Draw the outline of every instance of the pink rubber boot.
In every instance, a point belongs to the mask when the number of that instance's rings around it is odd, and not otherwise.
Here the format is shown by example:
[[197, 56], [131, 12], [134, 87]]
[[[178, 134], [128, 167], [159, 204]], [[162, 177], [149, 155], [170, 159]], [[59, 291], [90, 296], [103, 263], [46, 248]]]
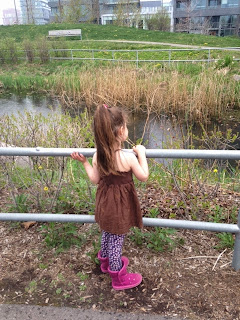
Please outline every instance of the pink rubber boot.
[[109, 262], [109, 258], [102, 258], [101, 255], [101, 249], [98, 253], [97, 258], [99, 259], [100, 263], [100, 268], [103, 273], [108, 273]]
[[108, 272], [112, 279], [112, 287], [116, 290], [120, 290], [129, 289], [137, 286], [141, 283], [142, 279], [142, 278], [141, 274], [137, 273], [128, 273], [127, 271], [127, 267], [129, 263], [129, 259], [123, 256], [122, 261], [123, 265], [121, 270], [119, 271], [111, 271], [109, 267], [108, 268]]

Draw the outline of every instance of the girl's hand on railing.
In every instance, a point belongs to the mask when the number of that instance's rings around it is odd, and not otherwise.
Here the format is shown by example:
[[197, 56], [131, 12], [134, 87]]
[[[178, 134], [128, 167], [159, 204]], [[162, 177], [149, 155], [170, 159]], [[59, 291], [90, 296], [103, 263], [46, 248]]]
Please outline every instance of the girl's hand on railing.
[[71, 155], [71, 158], [78, 161], [82, 162], [83, 164], [87, 162], [87, 161], [86, 157], [81, 154], [77, 152], [73, 152]]

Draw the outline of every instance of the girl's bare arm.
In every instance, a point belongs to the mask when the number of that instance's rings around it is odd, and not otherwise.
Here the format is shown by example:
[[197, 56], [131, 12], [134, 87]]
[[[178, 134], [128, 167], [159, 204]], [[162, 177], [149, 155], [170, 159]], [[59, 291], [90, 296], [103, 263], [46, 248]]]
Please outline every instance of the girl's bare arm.
[[137, 154], [138, 158], [134, 155], [132, 154], [130, 159], [131, 167], [132, 170], [137, 179], [141, 181], [147, 181], [149, 174], [148, 165], [146, 157], [146, 150], [144, 146], [138, 145], [135, 147], [133, 147], [133, 151]]
[[97, 168], [96, 158], [96, 154], [94, 154], [93, 159], [92, 165], [88, 162], [87, 158], [81, 154], [77, 153], [79, 152], [75, 152], [71, 154], [72, 159], [82, 162], [86, 171], [87, 174], [91, 182], [95, 184], [98, 184], [100, 177], [99, 172]]

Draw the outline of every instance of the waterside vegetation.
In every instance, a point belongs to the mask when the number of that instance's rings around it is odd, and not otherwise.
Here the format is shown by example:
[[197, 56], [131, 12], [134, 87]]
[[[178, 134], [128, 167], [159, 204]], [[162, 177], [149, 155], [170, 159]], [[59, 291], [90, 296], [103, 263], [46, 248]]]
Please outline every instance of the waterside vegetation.
[[[49, 48], [55, 49], [55, 56], [65, 56], [69, 54], [63, 49], [89, 49], [94, 47], [101, 51], [96, 54], [98, 58], [110, 58], [111, 53], [105, 49], [129, 49], [152, 49], [158, 46], [154, 42], [172, 42], [189, 45], [224, 47], [236, 46], [240, 41], [238, 37], [231, 37], [219, 38], [210, 36], [190, 35], [141, 30], [123, 27], [111, 26], [53, 24], [44, 26], [18, 26], [0, 27], [0, 59], [2, 63], [0, 74], [0, 90], [21, 93], [44, 93], [58, 96], [65, 107], [75, 109], [83, 105], [92, 108], [99, 103], [104, 103], [126, 107], [128, 110], [172, 114], [183, 117], [187, 120], [198, 120], [205, 122], [212, 118], [221, 116], [223, 112], [232, 108], [239, 109], [240, 81], [236, 81], [234, 75], [239, 74], [239, 61], [233, 61], [240, 53], [233, 51], [217, 51], [211, 54], [217, 59], [221, 59], [213, 63], [183, 63], [173, 64], [153, 62], [141, 63], [136, 69], [136, 63], [127, 63], [103, 61], [51, 61]], [[61, 40], [47, 40], [48, 30], [55, 29], [79, 28], [83, 31], [83, 41], [71, 39]], [[207, 58], [207, 52], [185, 50], [171, 53], [173, 59], [184, 59]], [[167, 59], [168, 53], [141, 52], [141, 59], [159, 58]], [[94, 41], [107, 39], [136, 40], [148, 41], [152, 43], [121, 43]], [[120, 61], [124, 59], [134, 60], [135, 53], [127, 52], [120, 52], [115, 55]], [[24, 57], [24, 61], [19, 58], [19, 49]], [[85, 56], [92, 53], [85, 51]], [[76, 56], [83, 53], [75, 52]]]

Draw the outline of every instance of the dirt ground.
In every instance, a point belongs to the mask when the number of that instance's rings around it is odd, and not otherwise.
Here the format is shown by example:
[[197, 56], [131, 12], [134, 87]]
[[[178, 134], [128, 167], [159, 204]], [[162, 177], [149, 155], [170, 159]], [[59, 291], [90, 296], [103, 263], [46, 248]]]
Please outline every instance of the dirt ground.
[[188, 319], [214, 319], [235, 320], [240, 319], [240, 291], [239, 287], [240, 273], [235, 271], [231, 266], [233, 252], [229, 249], [214, 249], [219, 240], [214, 233], [208, 232], [185, 230], [178, 230], [175, 236], [184, 239], [173, 251], [155, 252], [144, 246], [140, 247], [131, 242], [129, 235], [125, 242], [123, 254], [129, 258], [129, 271], [142, 273], [143, 283], [136, 288], [123, 291], [112, 290], [110, 276], [101, 273], [99, 267], [94, 260], [94, 256], [96, 249], [95, 245], [99, 237], [97, 230], [97, 225], [78, 225], [78, 234], [89, 234], [87, 241], [81, 248], [73, 246], [68, 250], [57, 254], [55, 249], [47, 248], [39, 223], [27, 228], [20, 224], [8, 222], [0, 222], [0, 250], [1, 254], [0, 267], [0, 304], [28, 304], [90, 308], [99, 310], [158, 314], [164, 316], [177, 316]]

